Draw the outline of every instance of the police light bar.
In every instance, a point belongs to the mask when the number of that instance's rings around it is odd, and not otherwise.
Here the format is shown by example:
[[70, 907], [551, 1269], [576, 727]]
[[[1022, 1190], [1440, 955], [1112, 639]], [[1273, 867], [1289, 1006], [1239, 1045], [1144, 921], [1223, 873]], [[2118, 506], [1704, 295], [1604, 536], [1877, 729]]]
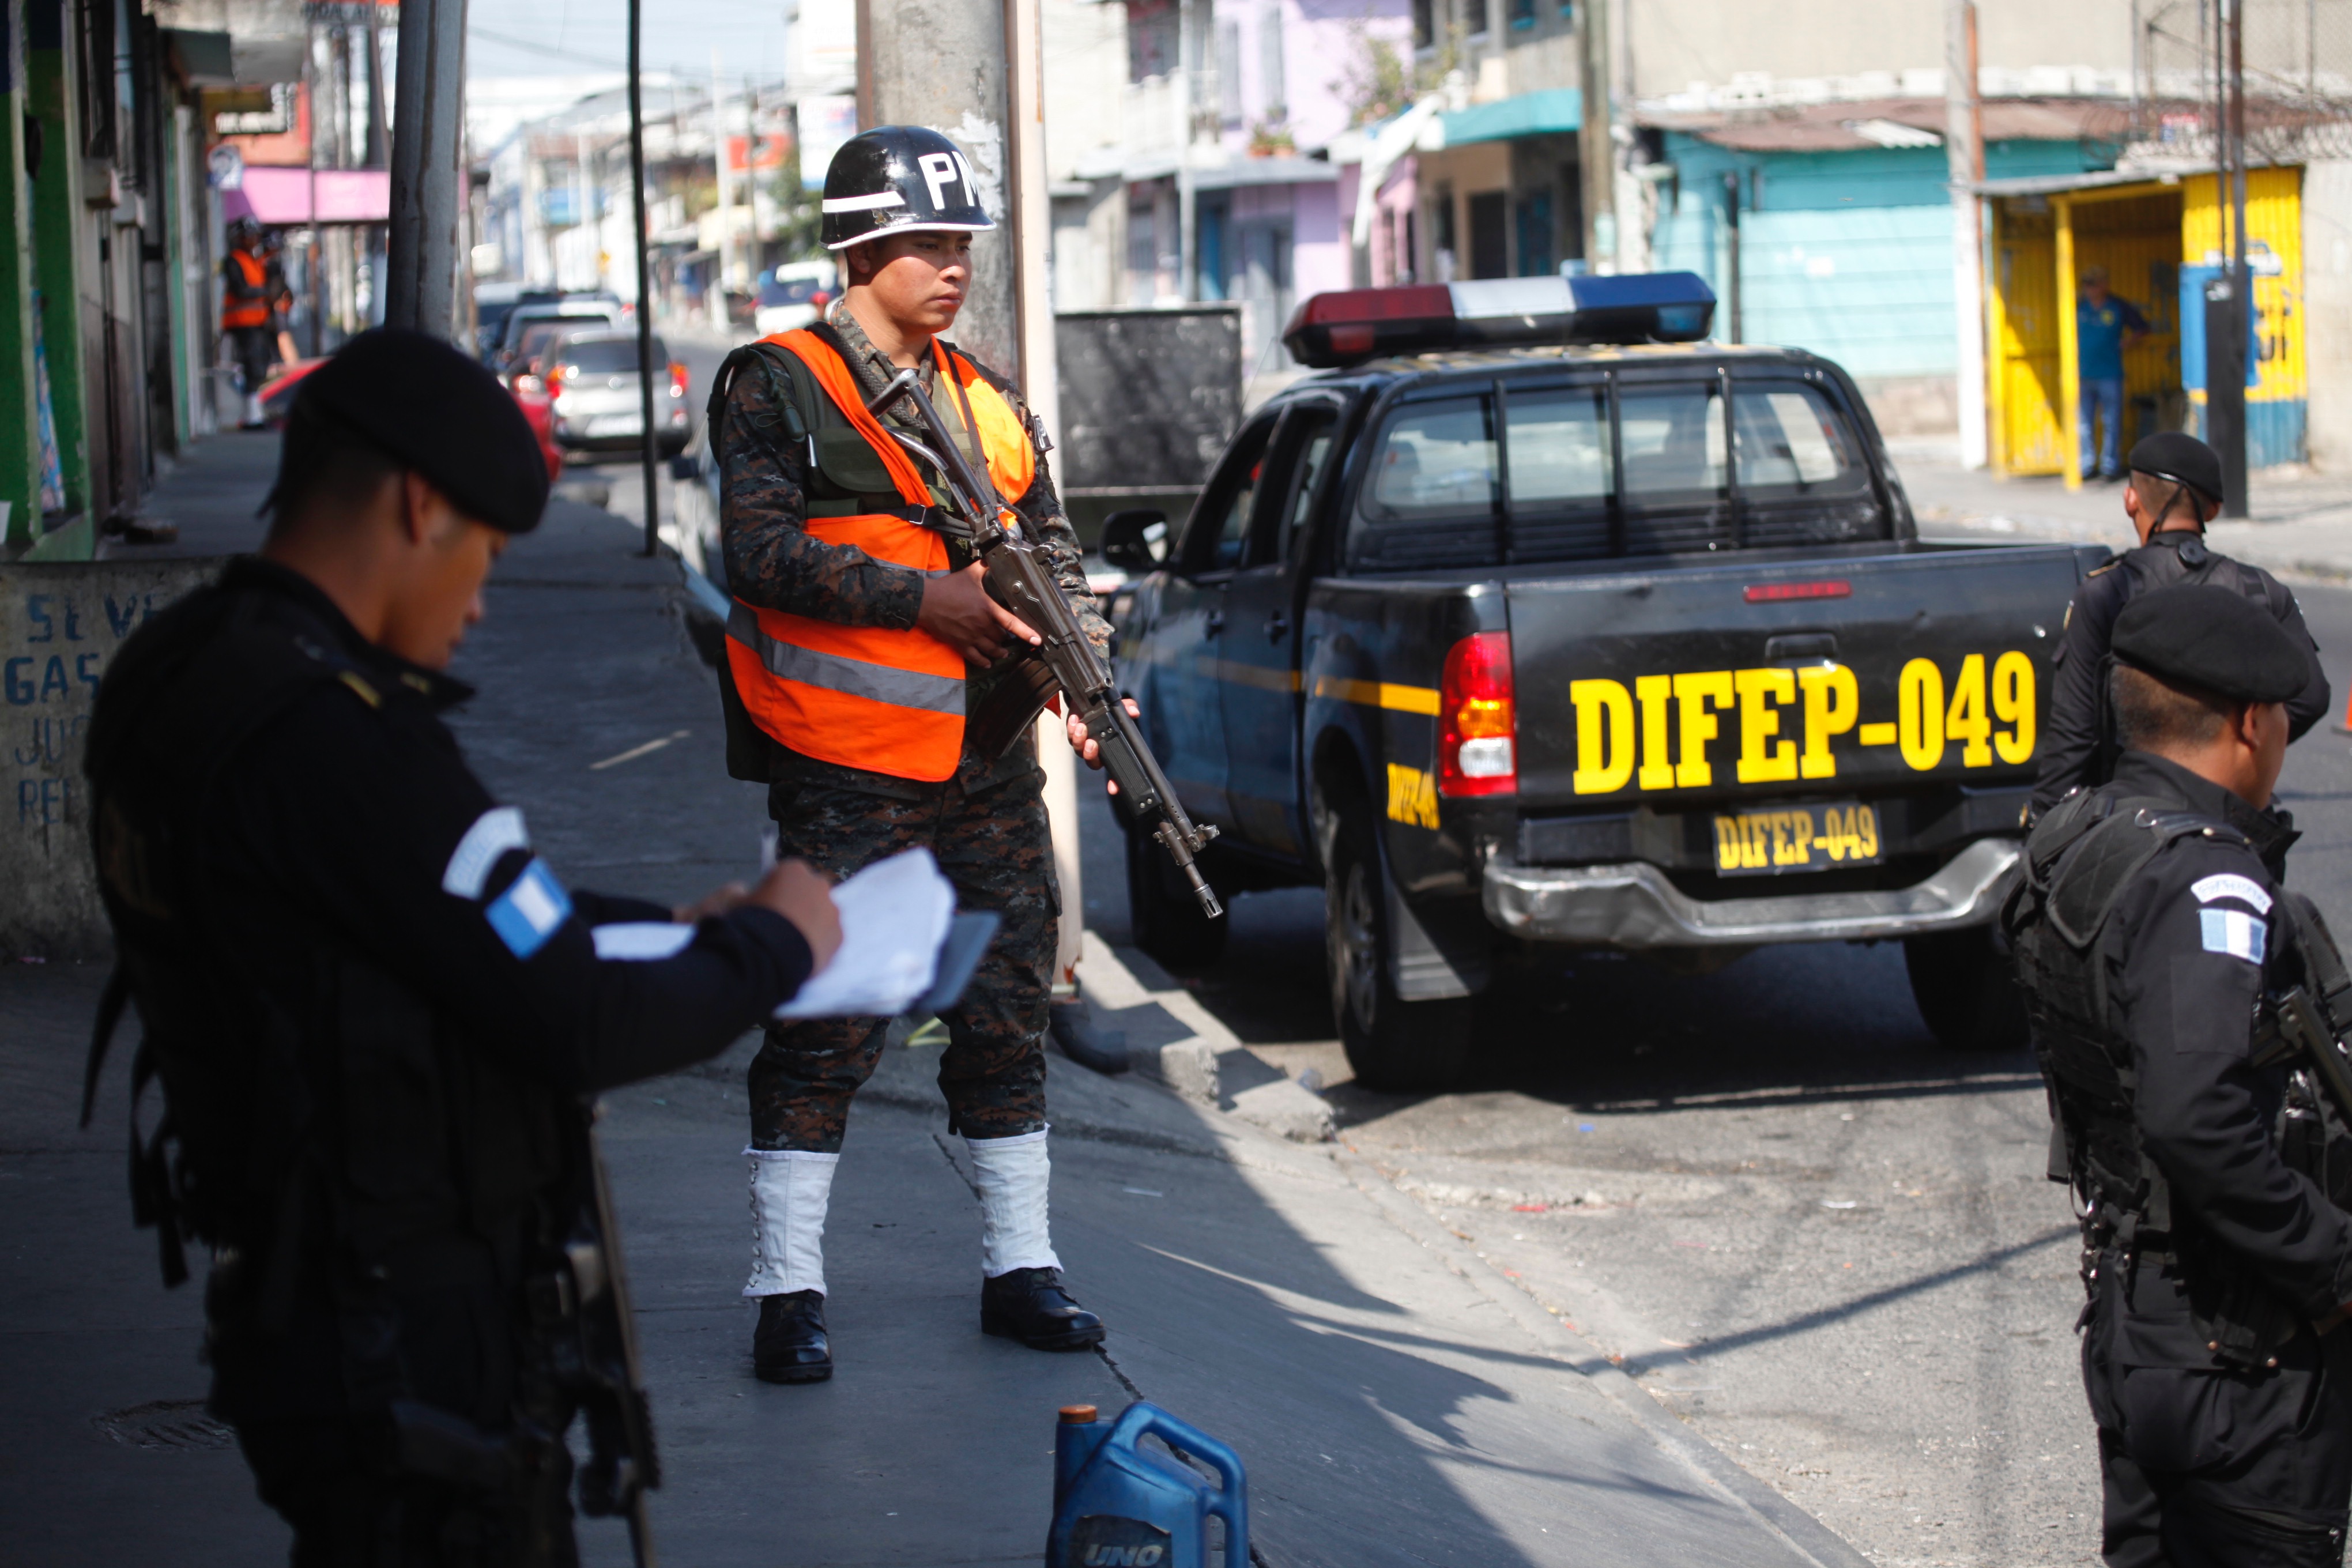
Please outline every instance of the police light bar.
[[1314, 295], [1299, 306], [1283, 337], [1295, 361], [1309, 368], [1337, 368], [1382, 354], [1408, 354], [1448, 349], [1570, 343], [1601, 344], [1696, 342], [1707, 335], [1716, 300], [1710, 286], [1696, 273], [1681, 271], [1608, 276], [1542, 277], [1334, 291]]

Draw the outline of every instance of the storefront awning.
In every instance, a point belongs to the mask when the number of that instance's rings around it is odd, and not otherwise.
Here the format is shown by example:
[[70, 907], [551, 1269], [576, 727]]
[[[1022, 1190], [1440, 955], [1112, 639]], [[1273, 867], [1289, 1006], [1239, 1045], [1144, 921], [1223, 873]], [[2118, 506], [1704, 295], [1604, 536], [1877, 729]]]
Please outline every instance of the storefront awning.
[[[1528, 93], [1438, 116], [1439, 148], [1571, 132], [1580, 128], [1582, 98], [1578, 89], [1561, 88]], [[1420, 144], [1424, 151], [1439, 150], [1430, 146], [1426, 136]]]
[[382, 170], [321, 170], [248, 165], [243, 170], [240, 186], [221, 191], [224, 217], [230, 220], [248, 216], [266, 226], [278, 226], [312, 222], [311, 195], [315, 180], [318, 222], [324, 224], [374, 223], [387, 221], [389, 207], [389, 173]]

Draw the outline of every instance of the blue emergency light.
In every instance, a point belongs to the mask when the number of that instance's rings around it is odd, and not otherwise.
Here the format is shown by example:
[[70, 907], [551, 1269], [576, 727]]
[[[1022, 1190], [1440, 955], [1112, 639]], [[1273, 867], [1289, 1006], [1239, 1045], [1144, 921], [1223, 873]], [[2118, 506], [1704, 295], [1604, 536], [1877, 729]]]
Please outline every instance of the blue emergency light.
[[1717, 298], [1706, 282], [1694, 272], [1607, 275], [1539, 277], [1334, 291], [1316, 295], [1300, 304], [1284, 335], [1284, 342], [1299, 364], [1317, 369], [1346, 366], [1381, 354], [1407, 354], [1449, 349], [1556, 344], [1619, 344], [1696, 342], [1706, 336]]

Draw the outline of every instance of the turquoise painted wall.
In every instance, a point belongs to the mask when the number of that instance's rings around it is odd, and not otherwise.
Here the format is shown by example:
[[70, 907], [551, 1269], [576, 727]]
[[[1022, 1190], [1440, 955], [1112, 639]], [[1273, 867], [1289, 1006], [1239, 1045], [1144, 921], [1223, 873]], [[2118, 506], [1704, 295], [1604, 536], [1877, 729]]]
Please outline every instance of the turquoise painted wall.
[[[1951, 252], [1951, 213], [1943, 149], [1885, 149], [1829, 153], [1740, 153], [1675, 132], [1667, 138], [1666, 155], [1679, 171], [1679, 196], [1662, 216], [1653, 240], [1658, 268], [1696, 270], [1725, 296], [1724, 173], [1741, 174], [1743, 335], [1747, 341], [1804, 348], [1835, 361], [1858, 378], [1950, 375], [1957, 364]], [[2006, 142], [1988, 147], [1988, 176], [1997, 178], [2081, 172], [2088, 166], [2077, 143]], [[1718, 309], [1717, 331], [1727, 328], [1727, 305]]]

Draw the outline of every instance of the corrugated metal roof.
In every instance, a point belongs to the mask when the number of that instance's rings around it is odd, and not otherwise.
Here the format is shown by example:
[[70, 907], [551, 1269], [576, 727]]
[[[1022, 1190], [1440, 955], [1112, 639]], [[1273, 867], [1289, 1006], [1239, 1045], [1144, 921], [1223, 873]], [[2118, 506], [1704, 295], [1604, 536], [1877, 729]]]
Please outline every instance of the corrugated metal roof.
[[[1684, 114], [1643, 111], [1643, 123], [1680, 131], [1729, 150], [1763, 153], [1858, 151], [1887, 144], [1866, 128], [1890, 124], [1941, 136], [1948, 121], [1945, 100], [1912, 98], [1810, 104], [1797, 108]], [[2080, 141], [2092, 116], [2114, 110], [2109, 100], [2087, 99], [1987, 99], [1980, 105], [1985, 141]]]

